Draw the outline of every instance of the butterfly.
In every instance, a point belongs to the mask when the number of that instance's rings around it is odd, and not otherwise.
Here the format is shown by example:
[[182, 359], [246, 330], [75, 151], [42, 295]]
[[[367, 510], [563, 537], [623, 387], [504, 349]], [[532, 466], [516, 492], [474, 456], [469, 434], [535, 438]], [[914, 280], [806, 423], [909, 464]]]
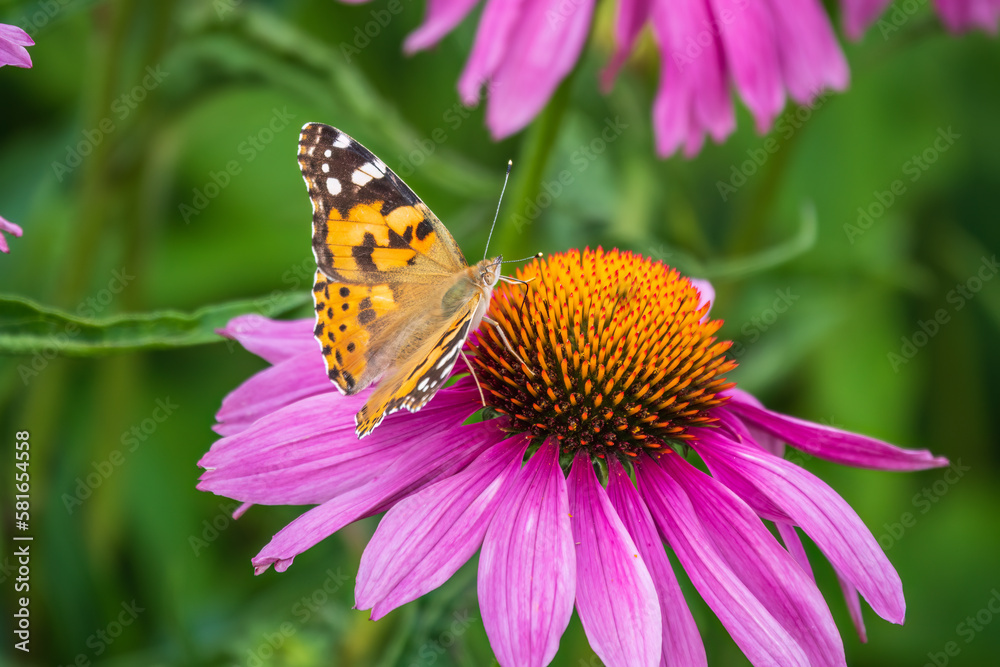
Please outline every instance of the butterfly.
[[384, 162], [345, 133], [326, 124], [308, 123], [301, 130], [297, 156], [313, 207], [312, 245], [317, 265], [313, 290], [316, 315], [314, 334], [320, 345], [329, 378], [343, 394], [354, 395], [382, 379], [355, 418], [358, 438], [368, 435], [388, 415], [402, 408], [415, 412], [424, 406], [446, 382], [470, 333], [483, 321], [500, 274], [501, 256], [469, 266], [456, 242], [440, 220]]

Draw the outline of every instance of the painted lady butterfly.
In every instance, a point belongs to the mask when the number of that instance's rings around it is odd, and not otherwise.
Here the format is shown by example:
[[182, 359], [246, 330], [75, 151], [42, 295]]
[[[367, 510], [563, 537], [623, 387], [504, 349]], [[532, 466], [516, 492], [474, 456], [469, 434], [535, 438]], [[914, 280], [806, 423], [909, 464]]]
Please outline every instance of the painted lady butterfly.
[[501, 256], [469, 266], [448, 230], [410, 188], [377, 157], [345, 133], [324, 124], [308, 123], [302, 128], [297, 157], [313, 206], [312, 246], [318, 267], [313, 290], [316, 314], [315, 337], [319, 341], [330, 378], [343, 394], [356, 394], [381, 378], [381, 382], [355, 417], [359, 438], [369, 434], [386, 416], [404, 407], [413, 413], [423, 407], [446, 382], [468, 336], [484, 318], [495, 285], [500, 279]]

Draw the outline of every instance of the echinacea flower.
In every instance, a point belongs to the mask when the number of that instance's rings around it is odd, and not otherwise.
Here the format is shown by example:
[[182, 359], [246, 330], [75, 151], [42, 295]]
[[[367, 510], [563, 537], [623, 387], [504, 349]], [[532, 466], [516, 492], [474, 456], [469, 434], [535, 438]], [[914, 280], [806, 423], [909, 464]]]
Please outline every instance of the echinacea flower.
[[11, 233], [14, 237], [20, 237], [23, 232], [20, 226], [8, 221], [1, 216], [0, 217], [0, 252], [9, 253], [9, 246], [3, 232]]
[[30, 56], [24, 47], [33, 45], [34, 41], [24, 30], [16, 26], [0, 23], [0, 67], [9, 64], [24, 68], [32, 67]]
[[[354, 416], [369, 395], [341, 396], [328, 380], [312, 335], [312, 320], [277, 322], [253, 314], [234, 319], [223, 332], [272, 364], [229, 394], [218, 414], [220, 438], [202, 459], [201, 489], [251, 504], [316, 504], [278, 533], [252, 561], [256, 572], [287, 569], [297, 555], [355, 520], [386, 512], [362, 556], [356, 584], [356, 606], [376, 619], [436, 588], [480, 550], [478, 590], [484, 627], [501, 666], [548, 665], [575, 606], [594, 652], [609, 666], [705, 665], [705, 649], [664, 547], [664, 540], [698, 591], [754, 665], [845, 665], [843, 642], [809, 569], [799, 531], [809, 536], [837, 571], [860, 633], [859, 592], [884, 619], [901, 624], [905, 608], [899, 577], [860, 518], [830, 486], [781, 456], [785, 443], [818, 457], [854, 466], [903, 471], [946, 465], [945, 459], [770, 411], [724, 378], [736, 363], [725, 356], [730, 344], [715, 338], [722, 321], [708, 318], [712, 287], [630, 252], [596, 250], [558, 254], [517, 271], [528, 287], [499, 285], [489, 311], [525, 363], [520, 362], [491, 327], [481, 327], [469, 344], [492, 418], [465, 424], [482, 406], [473, 376], [460, 377], [417, 413], [394, 413], [365, 440], [356, 438]], [[765, 521], [773, 523], [784, 544], [775, 539]], [[690, 462], [696, 453], [709, 472]]]
[[[800, 104], [811, 104], [824, 89], [843, 90], [848, 85], [849, 69], [821, 0], [733, 0], [618, 0], [614, 31], [615, 49], [601, 79], [607, 92], [646, 24], [650, 26], [661, 56], [659, 85], [652, 112], [658, 154], [669, 157], [681, 147], [688, 158], [699, 152], [707, 135], [720, 143], [736, 128], [731, 90], [733, 86], [753, 116], [759, 133], [767, 132], [789, 98]], [[595, 0], [486, 0], [472, 49], [458, 82], [458, 91], [465, 105], [477, 104], [482, 86], [489, 88], [485, 122], [496, 140], [520, 131], [544, 108], [558, 86], [575, 67], [589, 35], [595, 6]], [[404, 42], [404, 51], [411, 53], [432, 47], [457, 26], [478, 4], [477, 0], [428, 0], [425, 20]], [[995, 31], [1000, 9], [1000, 0], [935, 0], [946, 26], [955, 32], [977, 27]], [[892, 0], [843, 0], [847, 35], [856, 38], [883, 13]]]

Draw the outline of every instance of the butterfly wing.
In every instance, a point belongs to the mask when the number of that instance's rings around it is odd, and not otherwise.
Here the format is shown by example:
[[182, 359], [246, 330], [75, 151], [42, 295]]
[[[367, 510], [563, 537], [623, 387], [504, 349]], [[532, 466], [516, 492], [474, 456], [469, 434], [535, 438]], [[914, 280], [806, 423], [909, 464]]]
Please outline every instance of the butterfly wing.
[[404, 183], [373, 154], [343, 132], [324, 124], [308, 123], [302, 129], [297, 157], [313, 204], [313, 248], [318, 268], [314, 285], [316, 316], [315, 336], [320, 343], [329, 377], [343, 393], [355, 394], [379, 378], [415, 340], [422, 342], [454, 316], [456, 311], [442, 305], [446, 295], [467, 266], [461, 251], [443, 224]]
[[472, 326], [476, 319], [476, 313], [483, 297], [476, 291], [456, 313], [433, 329], [434, 335], [426, 339], [410, 354], [403, 356], [412, 362], [398, 369], [390, 376], [385, 378], [356, 416], [357, 433], [360, 438], [370, 433], [386, 416], [404, 408], [414, 413], [423, 407], [444, 384], [450, 375]]

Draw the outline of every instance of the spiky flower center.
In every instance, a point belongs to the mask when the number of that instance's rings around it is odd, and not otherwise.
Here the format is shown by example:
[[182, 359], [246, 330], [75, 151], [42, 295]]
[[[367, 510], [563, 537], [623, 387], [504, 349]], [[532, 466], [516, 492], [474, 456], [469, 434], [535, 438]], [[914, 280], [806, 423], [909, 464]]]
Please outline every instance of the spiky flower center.
[[692, 283], [672, 268], [629, 252], [597, 250], [559, 254], [526, 265], [515, 274], [528, 285], [502, 284], [495, 293], [487, 316], [499, 322], [517, 357], [493, 327], [484, 324], [470, 340], [475, 354], [477, 374], [492, 407], [509, 416], [512, 430], [558, 439], [565, 454], [583, 449], [600, 458], [612, 453], [634, 457], [644, 450], [658, 450], [690, 439], [689, 428], [709, 425], [716, 420], [708, 411], [726, 400], [719, 393], [733, 386], [723, 376], [737, 365], [723, 355], [732, 343], [714, 338], [723, 321], [707, 319], [708, 305], [699, 306], [700, 294]]

